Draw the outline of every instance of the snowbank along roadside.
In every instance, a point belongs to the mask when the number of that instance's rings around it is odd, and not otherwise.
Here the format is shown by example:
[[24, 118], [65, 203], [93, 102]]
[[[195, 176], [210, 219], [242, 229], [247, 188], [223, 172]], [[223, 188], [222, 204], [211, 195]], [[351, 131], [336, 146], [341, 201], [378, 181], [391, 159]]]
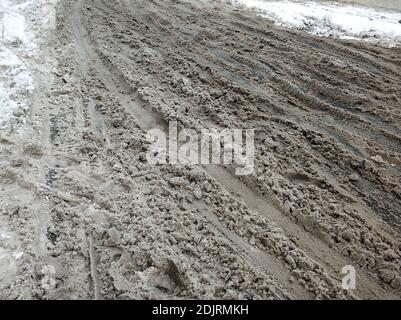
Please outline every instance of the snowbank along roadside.
[[18, 122], [24, 122], [23, 115], [29, 108], [30, 95], [35, 91], [34, 70], [34, 65], [39, 56], [40, 50], [38, 43], [39, 35], [46, 29], [51, 29], [55, 25], [53, 9], [56, 2], [55, 0], [30, 0], [24, 1], [6, 0], [2, 0], [0, 4], [0, 116], [0, 129], [5, 128], [11, 119], [18, 119]]
[[242, 5], [258, 10], [262, 16], [274, 20], [277, 25], [305, 30], [319, 36], [331, 36], [343, 39], [354, 39], [375, 42], [390, 46], [399, 45], [401, 42], [401, 12], [370, 8], [354, 5], [331, 3], [319, 3], [308, 1], [278, 1], [256, 0], [233, 0], [234, 5]]

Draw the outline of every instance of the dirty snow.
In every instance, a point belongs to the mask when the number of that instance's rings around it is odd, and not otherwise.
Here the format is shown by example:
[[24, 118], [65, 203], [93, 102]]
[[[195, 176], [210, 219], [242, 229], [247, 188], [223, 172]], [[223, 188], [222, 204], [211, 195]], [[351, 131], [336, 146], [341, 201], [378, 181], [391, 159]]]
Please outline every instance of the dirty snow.
[[0, 268], [2, 271], [0, 275], [0, 279], [3, 283], [7, 281], [5, 280], [16, 273], [16, 261], [22, 257], [23, 253], [17, 247], [16, 241], [8, 234], [0, 229]]
[[387, 11], [365, 7], [358, 6], [329, 3], [322, 4], [308, 1], [307, 2], [255, 0], [232, 0], [237, 5], [242, 5], [259, 10], [262, 16], [273, 19], [278, 25], [306, 30], [316, 35], [323, 36], [331, 36], [346, 39], [361, 39], [378, 42], [378, 41], [389, 44], [401, 43], [401, 13], [394, 11]]

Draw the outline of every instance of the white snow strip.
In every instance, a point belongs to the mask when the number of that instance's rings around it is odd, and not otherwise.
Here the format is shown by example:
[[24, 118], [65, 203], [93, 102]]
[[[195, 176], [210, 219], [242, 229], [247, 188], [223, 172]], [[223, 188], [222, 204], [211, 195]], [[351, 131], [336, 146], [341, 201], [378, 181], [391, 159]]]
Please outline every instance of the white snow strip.
[[316, 35], [323, 36], [331, 36], [346, 39], [356, 39], [383, 43], [391, 46], [401, 44], [401, 13], [396, 11], [391, 11], [358, 6], [340, 4], [336, 3], [320, 3], [309, 1], [280, 1], [258, 0], [232, 0], [235, 5], [241, 5], [258, 10], [262, 16], [272, 19], [278, 25], [306, 30]]
[[35, 35], [27, 21], [27, 15], [29, 12], [29, 7], [40, 1], [36, 0], [18, 1], [12, 0], [1, 0], [0, 9], [0, 129], [4, 128], [12, 117], [21, 115], [29, 106], [30, 95], [34, 89], [34, 83], [32, 71], [30, 69], [30, 58], [34, 56], [37, 50], [35, 42]]

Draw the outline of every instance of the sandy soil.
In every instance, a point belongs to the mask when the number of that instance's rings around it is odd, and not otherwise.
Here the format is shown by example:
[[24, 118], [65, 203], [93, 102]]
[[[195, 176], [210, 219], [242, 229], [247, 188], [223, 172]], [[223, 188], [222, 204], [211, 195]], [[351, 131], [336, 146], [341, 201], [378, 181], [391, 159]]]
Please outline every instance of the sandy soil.
[[[41, 46], [43, 60], [37, 60], [36, 81], [37, 85], [25, 124], [16, 123], [0, 133], [0, 226], [4, 237], [0, 237], [0, 297], [12, 299], [147, 299], [151, 298], [240, 299], [399, 299], [401, 287], [400, 261], [401, 255], [401, 110], [401, 52], [399, 48], [385, 48], [366, 43], [318, 38], [301, 32], [276, 27], [271, 21], [256, 17], [252, 12], [236, 10], [224, 1], [148, 0], [78, 0], [58, 2], [57, 10], [57, 29], [44, 36]], [[176, 120], [184, 128], [256, 128], [256, 173], [245, 177], [234, 176], [232, 167], [200, 166], [147, 165], [145, 155], [149, 144], [145, 133], [156, 126], [164, 130], [169, 120]], [[353, 265], [357, 272], [356, 290], [342, 289], [342, 267]]]

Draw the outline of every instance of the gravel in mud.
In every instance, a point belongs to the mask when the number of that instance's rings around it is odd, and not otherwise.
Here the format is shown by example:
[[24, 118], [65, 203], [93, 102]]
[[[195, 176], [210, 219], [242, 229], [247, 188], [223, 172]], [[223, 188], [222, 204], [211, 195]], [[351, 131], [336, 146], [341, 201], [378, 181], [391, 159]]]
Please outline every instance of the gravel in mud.
[[[11, 269], [8, 277], [0, 277], [0, 298], [69, 299], [142, 299], [165, 298], [218, 299], [399, 299], [401, 284], [401, 183], [401, 52], [399, 48], [386, 48], [366, 43], [319, 38], [301, 32], [275, 27], [272, 21], [256, 17], [252, 12], [236, 10], [224, 1], [145, 0], [78, 0], [59, 2], [57, 8], [57, 29], [46, 37], [42, 73], [36, 74], [39, 87], [34, 97], [22, 140], [14, 128], [2, 133], [0, 144], [0, 223], [7, 231], [0, 239], [0, 254], [13, 251], [10, 262], [0, 267]], [[257, 128], [255, 139], [255, 174], [243, 177], [235, 176], [233, 167], [150, 165], [146, 162], [147, 130], [157, 127], [163, 128], [173, 119], [183, 128]], [[356, 268], [356, 290], [342, 289], [342, 268], [348, 264]]]

